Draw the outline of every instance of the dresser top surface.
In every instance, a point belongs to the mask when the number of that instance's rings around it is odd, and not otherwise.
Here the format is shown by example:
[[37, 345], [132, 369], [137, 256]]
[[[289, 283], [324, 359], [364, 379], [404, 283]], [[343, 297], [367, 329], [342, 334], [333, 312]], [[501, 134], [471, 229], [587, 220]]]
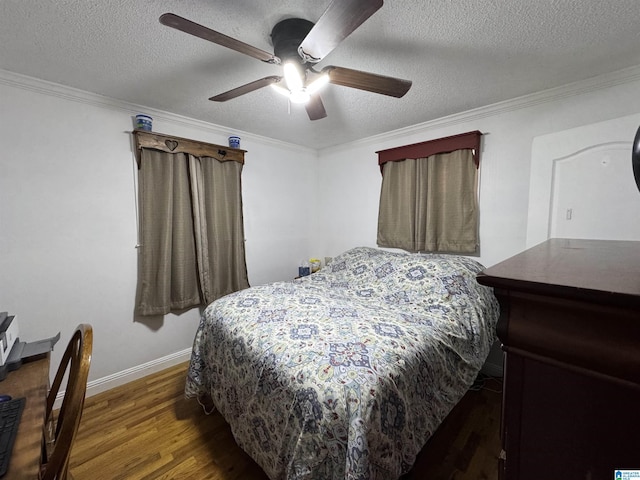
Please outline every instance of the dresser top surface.
[[478, 280], [481, 284], [513, 290], [530, 291], [542, 290], [570, 296], [585, 296], [596, 294], [602, 301], [603, 297], [622, 297], [631, 302], [640, 304], [640, 241], [583, 240], [579, 239], [550, 239], [538, 245], [487, 269], [478, 276]]

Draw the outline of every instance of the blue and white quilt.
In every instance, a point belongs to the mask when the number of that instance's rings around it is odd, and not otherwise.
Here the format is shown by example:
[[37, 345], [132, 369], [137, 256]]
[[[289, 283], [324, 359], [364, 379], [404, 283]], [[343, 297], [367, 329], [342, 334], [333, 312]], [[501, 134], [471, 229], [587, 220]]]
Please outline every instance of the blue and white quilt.
[[222, 297], [206, 308], [195, 338], [186, 387], [186, 395], [209, 399], [230, 425], [239, 446], [255, 460], [272, 480], [393, 480], [408, 472], [425, 443], [473, 382], [493, 343], [499, 308], [491, 289], [477, 284], [475, 276], [484, 268], [474, 260], [460, 256], [394, 253], [361, 246], [343, 253], [321, 271], [297, 280], [254, 287]]

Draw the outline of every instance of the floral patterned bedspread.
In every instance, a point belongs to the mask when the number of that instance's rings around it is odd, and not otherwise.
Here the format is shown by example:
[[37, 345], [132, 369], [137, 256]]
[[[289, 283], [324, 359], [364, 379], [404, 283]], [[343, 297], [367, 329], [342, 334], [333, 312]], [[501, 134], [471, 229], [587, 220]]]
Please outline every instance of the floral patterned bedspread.
[[221, 298], [206, 308], [196, 335], [186, 386], [186, 395], [209, 399], [230, 425], [238, 444], [262, 467], [270, 479], [320, 480], [337, 479], [362, 480], [394, 480], [409, 470], [427, 440], [473, 382], [493, 342], [499, 307], [491, 289], [477, 284], [475, 277], [484, 267], [470, 258], [447, 255], [406, 254], [361, 247], [345, 252], [319, 272], [297, 280], [253, 287]]

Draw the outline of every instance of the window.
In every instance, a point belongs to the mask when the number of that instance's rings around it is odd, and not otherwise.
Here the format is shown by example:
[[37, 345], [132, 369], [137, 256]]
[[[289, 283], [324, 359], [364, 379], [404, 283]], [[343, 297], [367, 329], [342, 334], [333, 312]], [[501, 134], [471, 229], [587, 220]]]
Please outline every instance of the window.
[[139, 164], [139, 232], [140, 238], [136, 311], [142, 315], [158, 315], [207, 304], [224, 295], [248, 287], [244, 247], [241, 188], [241, 176], [244, 160], [243, 151], [148, 132], [136, 131], [134, 135]]
[[479, 245], [477, 192], [478, 184], [477, 168], [479, 164], [480, 131], [463, 134], [377, 152], [383, 177], [380, 200], [377, 243], [381, 247], [399, 248], [413, 252], [477, 253]]

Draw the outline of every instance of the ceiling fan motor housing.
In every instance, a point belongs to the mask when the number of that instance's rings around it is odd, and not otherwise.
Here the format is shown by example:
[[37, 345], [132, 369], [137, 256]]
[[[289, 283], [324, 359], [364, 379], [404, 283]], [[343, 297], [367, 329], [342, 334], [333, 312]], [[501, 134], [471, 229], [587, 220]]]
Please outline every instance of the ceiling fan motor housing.
[[271, 33], [272, 42], [274, 47], [274, 54], [284, 62], [289, 61], [293, 61], [301, 65], [305, 65], [298, 53], [298, 47], [303, 41], [314, 25], [314, 23], [307, 20], [296, 18], [290, 18], [281, 21], [274, 26]]

